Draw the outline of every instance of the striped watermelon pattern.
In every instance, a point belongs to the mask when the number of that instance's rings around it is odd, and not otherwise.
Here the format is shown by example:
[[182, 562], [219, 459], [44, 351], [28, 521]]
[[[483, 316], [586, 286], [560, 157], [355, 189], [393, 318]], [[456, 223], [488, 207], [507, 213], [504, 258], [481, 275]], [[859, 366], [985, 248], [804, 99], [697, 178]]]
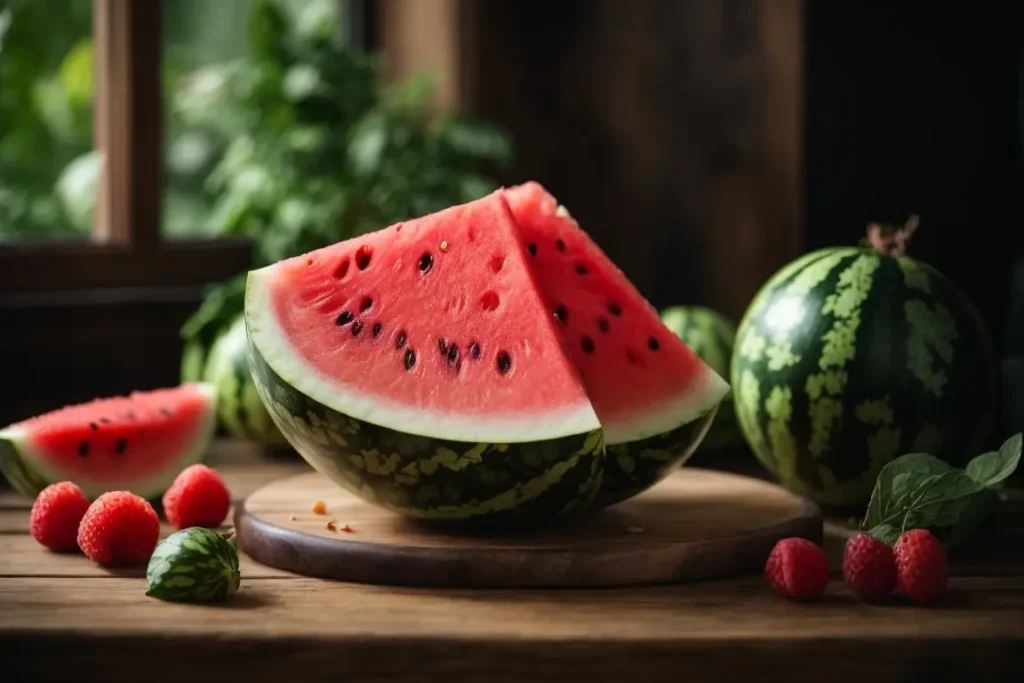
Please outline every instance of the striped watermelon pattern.
[[226, 539], [222, 534], [212, 529], [200, 527], [191, 527], [173, 533], [160, 543], [154, 551], [147, 568], [147, 596], [174, 602], [229, 602], [237, 591], [240, 583], [239, 559], [234, 541]]
[[736, 412], [742, 432], [756, 456], [786, 487], [826, 507], [851, 508], [866, 504], [878, 472], [890, 460], [908, 452], [926, 452], [958, 466], [982, 451], [989, 437], [996, 409], [995, 359], [989, 334], [977, 310], [949, 280], [933, 268], [911, 258], [882, 255], [864, 246], [822, 249], [799, 258], [772, 277], [752, 301], [738, 329], [730, 373]]
[[[736, 331], [736, 325], [722, 314], [710, 308], [691, 305], [669, 306], [661, 311], [661, 318], [665, 325], [722, 377], [729, 376]], [[714, 421], [700, 447], [706, 449], [735, 447], [744, 444], [743, 438], [736, 421], [732, 392], [725, 396], [719, 407]]]

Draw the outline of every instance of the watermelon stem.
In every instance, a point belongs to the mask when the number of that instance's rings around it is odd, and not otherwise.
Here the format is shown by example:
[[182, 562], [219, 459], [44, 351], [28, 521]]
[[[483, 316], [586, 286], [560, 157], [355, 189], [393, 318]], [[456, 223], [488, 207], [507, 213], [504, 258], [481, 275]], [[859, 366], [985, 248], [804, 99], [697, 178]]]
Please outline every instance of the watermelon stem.
[[903, 226], [898, 226], [873, 222], [868, 224], [867, 231], [866, 243], [877, 252], [884, 255], [898, 257], [905, 255], [910, 244], [913, 235], [920, 225], [919, 215], [911, 214]]

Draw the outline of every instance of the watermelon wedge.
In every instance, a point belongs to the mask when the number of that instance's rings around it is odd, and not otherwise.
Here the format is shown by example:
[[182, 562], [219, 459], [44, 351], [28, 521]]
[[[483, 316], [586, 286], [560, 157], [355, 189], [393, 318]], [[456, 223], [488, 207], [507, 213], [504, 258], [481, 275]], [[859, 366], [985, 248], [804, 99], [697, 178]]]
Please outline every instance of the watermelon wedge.
[[257, 389], [282, 433], [313, 466], [339, 484], [386, 507], [418, 518], [497, 520], [529, 518], [545, 519], [588, 507], [597, 493], [604, 458], [603, 433], [576, 368], [564, 353], [556, 325], [539, 290], [518, 227], [501, 193], [251, 271], [248, 277], [245, 308], [252, 372]]
[[126, 396], [108, 397], [66, 407], [11, 425], [0, 431], [0, 469], [13, 488], [33, 498], [49, 484], [67, 480], [75, 482], [87, 497], [94, 498], [107, 491], [127, 490], [148, 499], [158, 498], [185, 467], [201, 460], [212, 438], [216, 421], [215, 389], [206, 383], [192, 383], [175, 387], [136, 392]]
[[664, 325], [657, 311], [549, 192], [536, 182], [529, 182], [504, 191], [531, 254], [531, 264], [550, 311], [557, 320], [566, 347], [583, 380], [589, 398], [604, 429], [608, 455], [601, 491], [601, 504], [611, 504], [628, 498], [656, 483], [687, 459], [701, 442], [729, 388], [728, 383]]

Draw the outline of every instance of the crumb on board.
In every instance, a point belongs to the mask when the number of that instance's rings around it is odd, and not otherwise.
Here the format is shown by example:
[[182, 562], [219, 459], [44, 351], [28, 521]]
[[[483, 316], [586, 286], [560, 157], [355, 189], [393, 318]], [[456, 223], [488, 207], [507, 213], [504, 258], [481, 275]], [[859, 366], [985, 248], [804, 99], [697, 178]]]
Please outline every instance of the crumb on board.
[[347, 533], [352, 533], [353, 531], [352, 527], [348, 524], [347, 523], [340, 529], [344, 532]]
[[294, 514], [290, 514], [289, 516], [289, 520], [292, 521], [298, 521], [298, 519], [297, 515]]
[[331, 520], [325, 523], [327, 524], [325, 525], [327, 529], [333, 532], [337, 531], [336, 521], [335, 520]]
[[327, 510], [326, 504], [321, 500], [316, 500], [312, 506], [312, 512], [319, 515], [323, 515], [326, 514]]
[[641, 533], [645, 530], [642, 527], [638, 526], [630, 526], [625, 529], [629, 533]]

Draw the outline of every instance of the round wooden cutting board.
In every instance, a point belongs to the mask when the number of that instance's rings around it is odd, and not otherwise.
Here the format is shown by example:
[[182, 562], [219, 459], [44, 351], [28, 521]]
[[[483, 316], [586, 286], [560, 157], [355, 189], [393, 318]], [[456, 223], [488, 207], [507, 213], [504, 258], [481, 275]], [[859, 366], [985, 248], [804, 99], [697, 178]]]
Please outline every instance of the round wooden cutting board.
[[[666, 583], [762, 571], [768, 553], [780, 538], [799, 535], [821, 543], [824, 523], [816, 506], [768, 482], [710, 470], [683, 468], [643, 494], [613, 507], [553, 528], [496, 533], [457, 531], [407, 519], [362, 501], [315, 472], [282, 479], [254, 492], [236, 511], [235, 522], [239, 548], [258, 562], [304, 575], [366, 583], [414, 586], [478, 587], [550, 587], [621, 586]], [[311, 512], [316, 500], [326, 503], [326, 515]]]

